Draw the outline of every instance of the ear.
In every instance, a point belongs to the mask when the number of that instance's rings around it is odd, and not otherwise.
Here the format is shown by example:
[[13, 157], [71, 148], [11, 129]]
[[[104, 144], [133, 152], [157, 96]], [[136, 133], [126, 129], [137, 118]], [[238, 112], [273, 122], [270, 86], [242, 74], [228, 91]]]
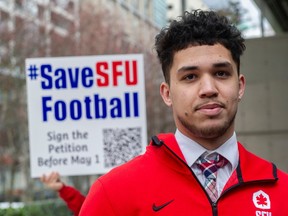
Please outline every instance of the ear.
[[243, 74], [240, 74], [239, 77], [239, 86], [238, 101], [239, 101], [241, 100], [244, 94], [245, 90], [246, 82], [245, 78]]
[[170, 107], [171, 106], [172, 106], [171, 96], [170, 93], [170, 89], [169, 85], [165, 82], [162, 82], [160, 86], [160, 94], [165, 104]]

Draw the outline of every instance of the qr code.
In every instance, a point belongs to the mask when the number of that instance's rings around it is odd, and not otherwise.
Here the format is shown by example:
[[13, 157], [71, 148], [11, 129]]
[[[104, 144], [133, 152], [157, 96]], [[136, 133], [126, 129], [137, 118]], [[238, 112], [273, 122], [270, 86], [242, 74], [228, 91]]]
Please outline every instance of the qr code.
[[104, 145], [104, 168], [110, 168], [124, 163], [138, 155], [142, 153], [141, 136], [141, 130], [140, 126], [135, 128], [131, 128], [119, 129], [120, 128], [113, 129], [103, 129]]

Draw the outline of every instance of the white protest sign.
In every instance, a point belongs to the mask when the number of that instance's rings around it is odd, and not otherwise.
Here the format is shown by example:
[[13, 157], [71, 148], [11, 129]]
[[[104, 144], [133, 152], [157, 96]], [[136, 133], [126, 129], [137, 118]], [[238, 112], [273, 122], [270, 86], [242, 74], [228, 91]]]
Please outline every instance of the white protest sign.
[[129, 55], [113, 55], [45, 58], [36, 58], [26, 59], [26, 74], [28, 103], [31, 176], [38, 177], [45, 173], [52, 171], [57, 171], [62, 175], [79, 175], [102, 174], [144, 152], [147, 141], [146, 115], [145, 96], [143, 54], [131, 54]]

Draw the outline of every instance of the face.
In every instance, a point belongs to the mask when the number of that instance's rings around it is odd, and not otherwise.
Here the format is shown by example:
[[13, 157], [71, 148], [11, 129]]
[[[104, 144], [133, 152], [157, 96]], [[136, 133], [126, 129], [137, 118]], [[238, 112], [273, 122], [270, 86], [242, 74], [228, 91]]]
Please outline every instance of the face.
[[172, 107], [175, 123], [178, 129], [185, 135], [189, 137], [208, 149], [214, 149], [218, 147], [231, 137], [234, 131], [234, 121], [237, 111], [238, 104], [244, 93], [245, 85], [245, 80], [243, 75], [238, 75], [236, 65], [229, 50], [219, 44], [211, 46], [206, 45], [198, 46], [191, 46], [174, 54], [173, 63], [170, 72], [170, 84], [162, 83], [160, 87], [160, 93], [166, 105]]

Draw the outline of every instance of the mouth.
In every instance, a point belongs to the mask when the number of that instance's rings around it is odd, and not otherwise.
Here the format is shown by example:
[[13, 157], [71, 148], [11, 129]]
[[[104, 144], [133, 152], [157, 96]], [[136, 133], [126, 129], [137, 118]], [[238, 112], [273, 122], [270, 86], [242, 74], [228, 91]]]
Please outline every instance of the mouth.
[[208, 103], [202, 104], [196, 107], [195, 109], [196, 111], [208, 116], [216, 116], [220, 114], [225, 107], [224, 104], [220, 103], [216, 103], [214, 102], [212, 103]]

